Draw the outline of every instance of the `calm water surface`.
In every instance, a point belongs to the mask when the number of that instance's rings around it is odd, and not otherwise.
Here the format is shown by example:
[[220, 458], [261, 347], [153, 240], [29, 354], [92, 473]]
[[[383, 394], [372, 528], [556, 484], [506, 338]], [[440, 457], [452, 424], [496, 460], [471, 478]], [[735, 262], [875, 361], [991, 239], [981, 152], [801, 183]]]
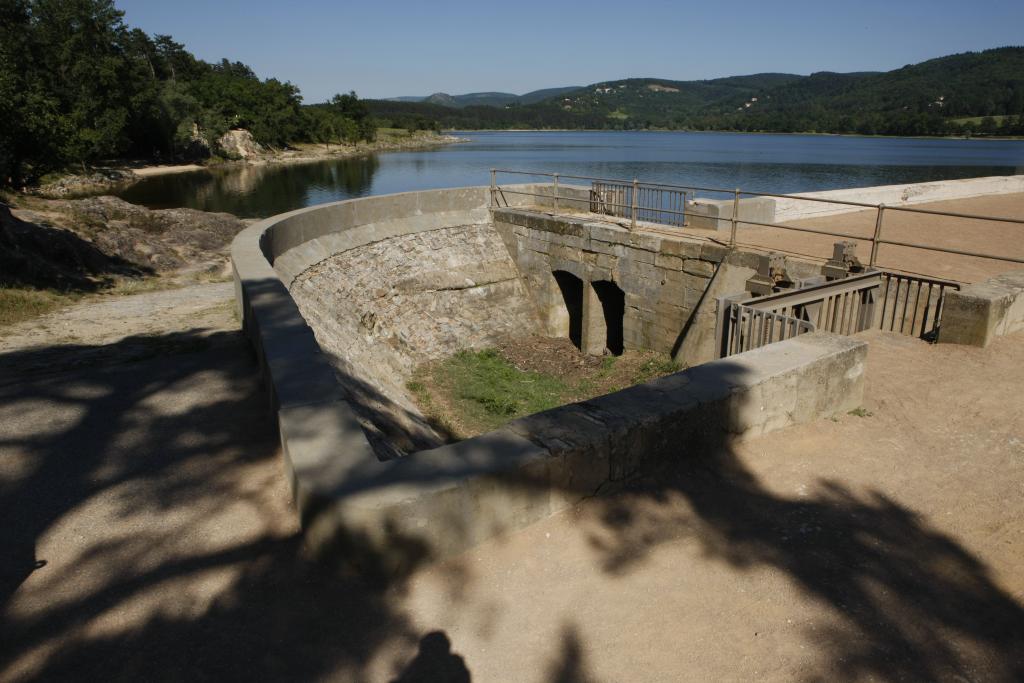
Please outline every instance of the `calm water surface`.
[[[320, 203], [375, 194], [470, 185], [487, 185], [492, 167], [650, 181], [784, 193], [973, 177], [1024, 173], [1024, 141], [869, 138], [824, 136], [667, 132], [474, 132], [458, 134], [471, 141], [427, 151], [385, 153], [373, 156], [296, 165], [239, 166], [184, 174], [151, 177], [119, 193], [125, 200], [155, 208], [190, 207], [210, 211], [225, 211], [244, 217], [262, 217]], [[499, 182], [522, 182], [530, 179], [505, 176]]]

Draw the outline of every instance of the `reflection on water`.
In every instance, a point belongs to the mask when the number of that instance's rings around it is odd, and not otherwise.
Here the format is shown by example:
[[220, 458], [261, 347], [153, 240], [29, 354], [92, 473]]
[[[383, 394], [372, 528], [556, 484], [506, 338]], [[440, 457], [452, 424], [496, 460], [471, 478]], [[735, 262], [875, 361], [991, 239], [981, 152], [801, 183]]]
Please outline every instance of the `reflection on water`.
[[[238, 166], [186, 174], [151, 177], [119, 193], [125, 200], [158, 208], [184, 206], [213, 211], [224, 211], [245, 217], [262, 217], [310, 205], [373, 194], [459, 186], [487, 184], [491, 167], [520, 169], [615, 178], [639, 178], [644, 181], [789, 193], [794, 192], [1024, 173], [1024, 141], [870, 138], [829, 136], [659, 132], [498, 132], [461, 134], [472, 142], [425, 151], [402, 152], [297, 165]], [[501, 182], [514, 182], [515, 176], [507, 176]]]
[[306, 206], [369, 194], [374, 174], [380, 165], [376, 155], [321, 163], [241, 165], [180, 174], [154, 176], [125, 189], [117, 195], [127, 201], [155, 208], [189, 207], [209, 211], [222, 211], [245, 217], [263, 217]]

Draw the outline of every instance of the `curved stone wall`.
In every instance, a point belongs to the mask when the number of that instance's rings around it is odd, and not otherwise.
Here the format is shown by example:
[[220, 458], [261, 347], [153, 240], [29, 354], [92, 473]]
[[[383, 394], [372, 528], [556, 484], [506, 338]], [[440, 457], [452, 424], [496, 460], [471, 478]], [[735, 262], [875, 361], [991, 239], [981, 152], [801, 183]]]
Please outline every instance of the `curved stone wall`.
[[426, 422], [406, 388], [406, 381], [419, 363], [449, 356], [462, 349], [488, 347], [504, 335], [539, 331], [537, 319], [515, 267], [500, 237], [491, 225], [478, 223], [394, 236], [335, 253], [296, 275], [289, 290], [338, 372], [338, 376], [365, 423], [381, 456], [386, 458], [440, 445], [446, 440]]
[[241, 232], [231, 247], [242, 328], [255, 349], [279, 429], [285, 463], [308, 547], [316, 554], [336, 556], [360, 572], [388, 577], [407, 572], [422, 562], [458, 553], [489, 537], [530, 524], [637, 473], [645, 462], [676, 456], [706, 441], [772, 430], [858, 406], [863, 382], [864, 342], [830, 335], [806, 335], [598, 398], [515, 420], [504, 428], [460, 443], [432, 448], [438, 439], [402, 394], [405, 375], [414, 363], [538, 324], [512, 263], [490, 221], [487, 188], [465, 188], [366, 198], [305, 209], [267, 219]]

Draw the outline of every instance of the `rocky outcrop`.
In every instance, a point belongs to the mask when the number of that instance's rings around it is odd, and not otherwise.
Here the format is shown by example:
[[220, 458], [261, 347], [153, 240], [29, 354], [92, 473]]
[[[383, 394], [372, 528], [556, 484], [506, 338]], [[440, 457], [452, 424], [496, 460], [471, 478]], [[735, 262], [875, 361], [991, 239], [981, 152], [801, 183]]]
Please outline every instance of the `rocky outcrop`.
[[228, 131], [218, 139], [217, 144], [219, 149], [224, 156], [231, 159], [247, 159], [262, 154], [264, 150], [255, 140], [250, 132], [244, 129], [233, 129]]
[[149, 272], [166, 272], [202, 264], [214, 265], [226, 263], [228, 244], [245, 225], [243, 221], [227, 213], [211, 213], [190, 209], [150, 210], [110, 196], [74, 200], [37, 201], [30, 210], [16, 210], [17, 217], [40, 228], [58, 227], [74, 233], [80, 241], [84, 240], [108, 259]]
[[137, 179], [136, 175], [129, 169], [98, 169], [89, 173], [77, 175], [69, 175], [31, 190], [31, 194], [48, 198], [59, 198], [81, 196], [98, 192], [107, 191], [111, 188], [130, 183]]
[[97, 289], [107, 277], [114, 275], [139, 275], [139, 269], [120, 259], [104, 252], [94, 244], [71, 230], [54, 227], [41, 220], [24, 220], [14, 215], [6, 205], [0, 204], [0, 287], [23, 287], [64, 291], [91, 291]]

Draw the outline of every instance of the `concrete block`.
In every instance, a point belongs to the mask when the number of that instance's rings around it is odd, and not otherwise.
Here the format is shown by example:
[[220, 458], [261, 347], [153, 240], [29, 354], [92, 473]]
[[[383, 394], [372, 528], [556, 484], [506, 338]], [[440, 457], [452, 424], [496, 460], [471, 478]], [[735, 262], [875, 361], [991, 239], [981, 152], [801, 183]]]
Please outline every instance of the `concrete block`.
[[1024, 329], [1024, 270], [1017, 270], [1002, 274], [983, 282], [969, 285], [958, 291], [946, 291], [938, 338], [939, 342], [986, 347], [994, 338]]

